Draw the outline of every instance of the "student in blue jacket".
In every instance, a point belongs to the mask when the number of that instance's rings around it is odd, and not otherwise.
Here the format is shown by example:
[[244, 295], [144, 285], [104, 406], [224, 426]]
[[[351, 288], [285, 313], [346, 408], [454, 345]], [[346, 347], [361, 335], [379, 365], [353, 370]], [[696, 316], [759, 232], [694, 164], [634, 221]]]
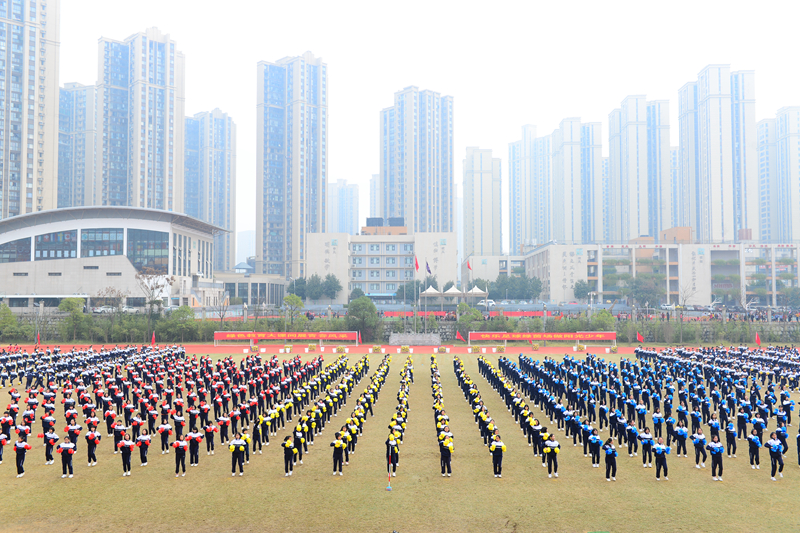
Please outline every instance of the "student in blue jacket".
[[771, 480], [776, 481], [775, 475], [777, 471], [782, 479], [783, 476], [782, 472], [784, 467], [783, 454], [785, 450], [783, 445], [777, 437], [776, 433], [772, 432], [770, 435], [770, 439], [765, 443], [765, 446], [769, 451], [771, 463]]
[[[707, 441], [702, 429], [698, 427], [695, 433], [691, 436], [695, 449], [696, 468], [705, 468], [705, 462], [707, 458], [707, 454], [705, 448]], [[702, 462], [701, 464], [700, 457], [702, 453]]]
[[616, 472], [617, 468], [616, 457], [618, 455], [613, 443], [613, 439], [609, 438], [602, 447], [605, 456], [606, 476], [606, 481], [616, 481]]
[[727, 452], [729, 459], [733, 454], [733, 457], [736, 457], [737, 446], [736, 442], [736, 438], [737, 432], [733, 422], [728, 422], [726, 429], [726, 438]]
[[[722, 457], [724, 450], [724, 446], [720, 441], [718, 435], [713, 435], [710, 443], [705, 447], [710, 451], [712, 466], [712, 481], [722, 481], [723, 466]], [[719, 470], [719, 474], [717, 476], [717, 470]]]
[[675, 439], [677, 443], [677, 456], [681, 458], [681, 451], [683, 451], [683, 456], [688, 457], [686, 446], [686, 441], [688, 437], [688, 432], [685, 427], [683, 422], [678, 422], [678, 427], [674, 431]]
[[751, 434], [747, 437], [749, 445], [749, 455], [751, 467], [753, 469], [760, 469], [760, 449], [762, 445], [760, 439], [759, 439], [757, 430], [755, 428], [751, 430]]
[[664, 479], [668, 481], [668, 468], [666, 455], [670, 454], [671, 450], [669, 446], [664, 445], [664, 438], [658, 438], [657, 443], [653, 448], [653, 452], [655, 456], [656, 472], [656, 480], [659, 481], [662, 468], [664, 472]]

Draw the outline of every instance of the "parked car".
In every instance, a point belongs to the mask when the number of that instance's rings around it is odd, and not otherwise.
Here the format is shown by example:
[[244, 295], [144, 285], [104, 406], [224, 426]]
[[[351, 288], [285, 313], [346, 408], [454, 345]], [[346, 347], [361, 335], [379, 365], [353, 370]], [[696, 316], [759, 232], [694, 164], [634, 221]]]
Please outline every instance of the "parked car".
[[127, 313], [136, 314], [139, 312], [137, 308], [129, 306], [124, 306], [121, 308], [122, 312]]
[[673, 304], [661, 304], [660, 308], [661, 310], [665, 310], [672, 311], [676, 309], [676, 306]]
[[96, 307], [92, 308], [92, 312], [98, 314], [102, 314], [113, 313], [114, 309], [113, 307], [109, 306], [99, 306], [101, 307]]
[[509, 305], [512, 303], [507, 300], [504, 300], [499, 304], [504, 305]]
[[496, 306], [496, 304], [494, 300], [488, 299], [490, 300], [482, 300], [477, 303], [477, 306], [480, 307], [491, 308]]

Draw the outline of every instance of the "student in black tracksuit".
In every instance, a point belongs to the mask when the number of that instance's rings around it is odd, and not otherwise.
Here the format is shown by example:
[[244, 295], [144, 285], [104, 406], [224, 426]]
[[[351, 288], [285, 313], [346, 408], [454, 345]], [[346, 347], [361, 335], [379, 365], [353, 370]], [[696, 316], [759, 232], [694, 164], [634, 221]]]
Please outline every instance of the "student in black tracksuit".
[[244, 463], [245, 451], [247, 444], [242, 438], [240, 433], [236, 433], [233, 440], [230, 441], [229, 445], [229, 449], [232, 453], [232, 476], [235, 476], [236, 467], [239, 466], [239, 475], [242, 476]]
[[338, 431], [335, 435], [335, 440], [329, 445], [334, 448], [333, 450], [333, 475], [337, 475], [337, 464], [338, 466], [338, 471], [339, 475], [343, 475], [342, 470], [344, 450], [347, 444], [341, 439], [341, 435]]
[[293, 472], [294, 457], [298, 452], [294, 445], [293, 437], [290, 435], [285, 437], [285, 438], [281, 445], [284, 450], [284, 457], [285, 477], [291, 476]]
[[391, 471], [392, 476], [396, 476], [396, 470], [399, 459], [399, 447], [398, 440], [394, 432], [389, 434], [385, 442], [386, 448], [387, 472]]
[[448, 437], [440, 441], [440, 455], [441, 471], [442, 477], [450, 477], [452, 472], [451, 467], [451, 460], [454, 449], [452, 438]]
[[494, 439], [489, 446], [489, 450], [492, 455], [494, 477], [498, 478], [502, 478], [502, 463], [503, 455], [506, 450], [506, 445], [501, 440], [500, 435], [495, 434]]
[[616, 457], [618, 455], [613, 443], [613, 439], [609, 438], [602, 447], [605, 456], [606, 476], [606, 481], [616, 481], [616, 472], [617, 468]]
[[33, 448], [25, 440], [21, 434], [14, 446], [15, 448], [16, 455], [17, 477], [19, 478], [24, 476], [24, 463], [27, 451]]
[[63, 443], [59, 444], [57, 451], [57, 453], [61, 454], [62, 462], [62, 478], [66, 478], [68, 474], [71, 479], [73, 476], [73, 455], [75, 452], [75, 447], [73, 443], [71, 443], [69, 437], [66, 437]]
[[185, 476], [186, 468], [186, 453], [189, 447], [188, 438], [184, 439], [179, 437], [172, 445], [175, 450], [175, 476], [179, 477], [179, 470], [182, 466], [182, 475]]
[[544, 451], [547, 459], [548, 473], [549, 478], [553, 477], [553, 473], [557, 479], [558, 477], [558, 455], [560, 451], [560, 445], [554, 435], [550, 435], [548, 439], [544, 444]]

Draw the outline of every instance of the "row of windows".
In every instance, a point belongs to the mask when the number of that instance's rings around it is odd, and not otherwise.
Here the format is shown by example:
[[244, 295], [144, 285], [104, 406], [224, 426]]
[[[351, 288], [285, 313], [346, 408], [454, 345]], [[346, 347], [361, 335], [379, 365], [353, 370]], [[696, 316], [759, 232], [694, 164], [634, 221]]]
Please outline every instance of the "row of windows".
[[[368, 263], [369, 265], [378, 266], [382, 264], [389, 266], [394, 266], [398, 264], [398, 257], [385, 257], [382, 262], [380, 257], [370, 257]], [[352, 265], [361, 265], [365, 263], [365, 258], [361, 257], [352, 257]], [[409, 266], [414, 264], [414, 258], [409, 256], [410, 257], [403, 257], [401, 263]]]
[[400, 250], [407, 253], [413, 252], [414, 248], [414, 244], [405, 244], [401, 245], [393, 244], [371, 244], [367, 245], [363, 244], [352, 244], [350, 249], [354, 252], [363, 252], [367, 246], [369, 251], [377, 253], [381, 252], [381, 248], [383, 245], [383, 251], [388, 252], [396, 252]]
[[389, 292], [397, 290], [397, 284], [393, 283], [387, 283], [383, 284], [383, 290], [381, 287], [381, 283], [371, 283], [367, 284], [361, 283], [351, 283], [350, 286], [351, 290], [356, 289], [365, 290], [365, 286], [368, 291], [376, 291]]

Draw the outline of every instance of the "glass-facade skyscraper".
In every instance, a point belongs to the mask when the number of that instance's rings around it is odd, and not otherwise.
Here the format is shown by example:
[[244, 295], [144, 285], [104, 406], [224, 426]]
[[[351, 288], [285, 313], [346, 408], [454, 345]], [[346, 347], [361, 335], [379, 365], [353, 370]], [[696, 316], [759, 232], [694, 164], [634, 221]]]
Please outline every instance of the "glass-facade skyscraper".
[[327, 231], [331, 233], [347, 233], [353, 235], [359, 235], [359, 188], [357, 184], [349, 183], [345, 180], [339, 180], [328, 184], [328, 193], [327, 212], [328, 220]]
[[33, 0], [7, 0], [0, 3], [0, 130], [0, 218], [57, 208], [58, 136], [59, 82], [60, 0], [44, 2]]
[[257, 108], [257, 153], [256, 272], [281, 275], [287, 278], [306, 277], [306, 234], [326, 232], [327, 221], [327, 95], [327, 65], [309, 51], [301, 56], [283, 58], [274, 63], [263, 61], [258, 63]]
[[97, 152], [99, 161], [95, 187], [97, 192], [94, 204], [142, 207], [183, 212], [184, 192], [184, 62], [184, 55], [177, 50], [175, 41], [155, 28], [149, 28], [144, 32], [135, 34], [122, 41], [101, 38], [99, 42], [99, 70], [97, 86], [98, 134]]
[[225, 229], [229, 232], [215, 236], [213, 255], [214, 269], [220, 271], [233, 271], [235, 264], [236, 227], [235, 220], [236, 160], [236, 125], [227, 114], [218, 109], [201, 113], [185, 118], [185, 185], [184, 206], [186, 214]]
[[455, 189], [453, 171], [453, 98], [428, 90], [420, 91], [417, 87], [411, 86], [395, 93], [393, 106], [382, 110], [380, 114], [380, 169], [381, 183], [380, 204], [382, 218], [402, 217], [409, 232], [452, 232], [453, 228]]
[[96, 203], [95, 189], [97, 164], [95, 147], [96, 139], [96, 87], [83, 85], [76, 83], [68, 83], [60, 91], [59, 119], [58, 178], [57, 207], [90, 206]]

